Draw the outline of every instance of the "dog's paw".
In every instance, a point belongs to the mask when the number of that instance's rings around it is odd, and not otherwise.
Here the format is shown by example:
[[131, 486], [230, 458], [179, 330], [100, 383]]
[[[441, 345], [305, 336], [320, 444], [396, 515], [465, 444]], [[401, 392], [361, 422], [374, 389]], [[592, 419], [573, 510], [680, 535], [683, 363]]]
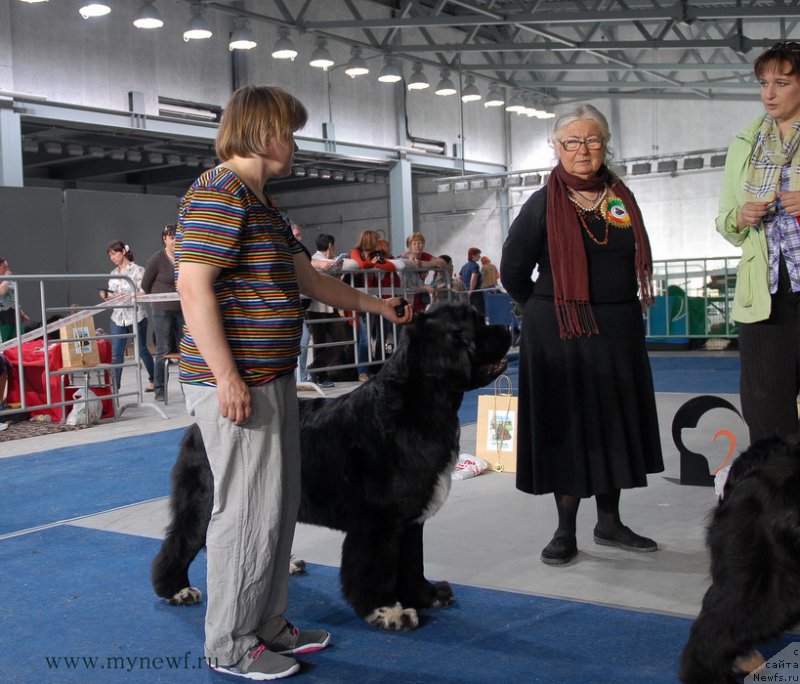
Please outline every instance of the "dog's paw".
[[749, 654], [738, 656], [735, 660], [733, 666], [734, 673], [748, 675], [764, 664], [765, 660], [760, 652], [756, 650], [752, 650]]
[[405, 631], [416, 629], [419, 625], [419, 619], [416, 610], [412, 608], [404, 608], [399, 602], [391, 606], [386, 606], [377, 608], [365, 618], [368, 623], [381, 629], [396, 631]]
[[302, 559], [295, 558], [294, 556], [290, 556], [289, 573], [292, 574], [300, 574], [306, 572], [306, 562]]
[[448, 605], [454, 601], [454, 594], [452, 589], [448, 582], [444, 581], [432, 583], [433, 595], [431, 603], [431, 607], [440, 607]]
[[199, 603], [202, 598], [202, 592], [198, 589], [194, 587], [185, 587], [171, 597], [166, 599], [169, 604], [174, 605], [193, 605]]

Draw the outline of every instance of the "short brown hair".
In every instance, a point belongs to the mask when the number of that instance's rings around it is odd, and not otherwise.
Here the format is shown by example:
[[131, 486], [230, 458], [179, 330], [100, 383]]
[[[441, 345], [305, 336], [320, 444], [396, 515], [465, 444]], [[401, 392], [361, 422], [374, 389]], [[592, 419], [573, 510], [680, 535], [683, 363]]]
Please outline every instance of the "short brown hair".
[[759, 80], [767, 70], [771, 68], [780, 68], [782, 64], [787, 64], [790, 68], [789, 74], [800, 74], [800, 41], [780, 41], [768, 49], [757, 58], [754, 63], [754, 73]]
[[415, 232], [408, 236], [406, 243], [408, 248], [414, 240], [420, 242], [424, 247], [426, 240], [421, 232]]
[[287, 140], [291, 134], [303, 127], [309, 118], [305, 107], [298, 99], [279, 88], [270, 86], [245, 86], [234, 91], [226, 105], [216, 137], [216, 153], [221, 162], [236, 156], [248, 157], [264, 153], [272, 139]]
[[472, 261], [475, 256], [481, 254], [481, 250], [478, 248], [474, 247], [470, 247], [467, 254], [469, 262], [470, 261]]

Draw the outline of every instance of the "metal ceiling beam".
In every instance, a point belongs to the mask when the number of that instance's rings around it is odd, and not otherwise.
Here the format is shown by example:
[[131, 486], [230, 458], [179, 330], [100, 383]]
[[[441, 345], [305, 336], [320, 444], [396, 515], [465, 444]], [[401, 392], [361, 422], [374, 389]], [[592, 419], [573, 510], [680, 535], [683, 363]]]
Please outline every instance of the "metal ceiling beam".
[[[634, 21], [675, 21], [678, 15], [672, 7], [664, 9], [655, 7], [645, 10], [582, 11], [577, 8], [572, 11], [546, 11], [538, 13], [482, 15], [448, 15], [395, 18], [391, 17], [374, 19], [314, 21], [306, 22], [303, 27], [310, 31], [353, 29], [363, 29], [456, 28], [475, 26], [506, 25], [577, 25], [584, 26], [597, 23], [618, 23], [627, 24]], [[690, 20], [725, 20], [744, 19], [755, 20], [780, 19], [792, 16], [800, 16], [800, 7], [795, 4], [776, 7], [755, 6], [751, 7], [691, 7]]]

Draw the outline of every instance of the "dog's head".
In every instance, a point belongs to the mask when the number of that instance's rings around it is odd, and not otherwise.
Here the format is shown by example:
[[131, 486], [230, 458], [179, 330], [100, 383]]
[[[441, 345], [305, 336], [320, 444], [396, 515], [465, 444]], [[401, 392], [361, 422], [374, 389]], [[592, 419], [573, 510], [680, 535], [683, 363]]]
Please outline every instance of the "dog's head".
[[443, 303], [415, 316], [414, 320], [405, 330], [403, 346], [408, 357], [407, 362], [429, 380], [433, 380], [455, 391], [468, 391], [488, 384], [500, 375], [507, 366], [506, 354], [510, 346], [511, 338], [508, 328], [498, 325], [487, 325], [483, 317], [467, 304]]

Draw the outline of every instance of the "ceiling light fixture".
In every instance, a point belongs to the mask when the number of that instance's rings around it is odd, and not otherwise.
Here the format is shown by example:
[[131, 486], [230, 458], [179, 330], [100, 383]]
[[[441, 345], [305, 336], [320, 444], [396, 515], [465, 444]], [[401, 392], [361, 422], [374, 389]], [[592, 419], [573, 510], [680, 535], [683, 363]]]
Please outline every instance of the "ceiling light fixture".
[[31, 4], [33, 4], [41, 2], [46, 2], [49, 0], [20, 0], [22, 1]]
[[332, 57], [326, 46], [327, 40], [323, 37], [317, 37], [316, 42], [316, 48], [312, 54], [309, 63], [310, 66], [323, 69], [325, 71], [334, 64]]
[[257, 43], [246, 19], [236, 20], [236, 25], [230, 37], [229, 46], [229, 51], [238, 50], [249, 50], [256, 47]]
[[512, 92], [511, 97], [505, 108], [506, 112], [516, 112], [518, 113], [524, 110], [524, 106], [521, 99], [519, 90], [515, 89]]
[[475, 78], [472, 74], [465, 77], [465, 84], [462, 90], [461, 101], [466, 103], [476, 101], [482, 99], [480, 92], [475, 84]]
[[441, 70], [440, 75], [441, 78], [436, 87], [435, 93], [436, 95], [445, 96], [453, 95], [457, 92], [453, 82], [450, 78], [450, 70], [445, 68]]
[[248, 28], [237, 28], [232, 32], [229, 44], [229, 50], [247, 50], [255, 48], [257, 44], [253, 37], [252, 31]]
[[154, 29], [163, 27], [163, 21], [159, 11], [154, 5], [154, 0], [145, 0], [135, 16], [137, 17], [133, 20], [133, 25], [138, 28], [145, 29]]
[[502, 89], [496, 81], [492, 81], [484, 103], [484, 108], [497, 107], [502, 107], [505, 103], [505, 98]]
[[384, 58], [384, 65], [377, 80], [383, 83], [395, 83], [403, 79], [393, 55], [386, 55]]
[[296, 48], [289, 36], [289, 28], [282, 26], [278, 28], [278, 38], [273, 49], [272, 57], [276, 59], [288, 59], [293, 61], [296, 57], [298, 53]]
[[96, 2], [94, 3], [89, 3], [85, 4], [79, 9], [79, 13], [83, 19], [95, 18], [109, 14], [111, 10], [110, 6], [104, 2]]
[[417, 61], [413, 63], [412, 72], [407, 83], [407, 90], [421, 90], [429, 88], [430, 84], [423, 71], [423, 67], [421, 62]]
[[346, 66], [345, 73], [352, 78], [368, 74], [370, 72], [366, 62], [361, 55], [361, 46], [351, 46], [351, 57]]
[[201, 4], [197, 3], [192, 5], [192, 15], [183, 34], [184, 41], [209, 39], [213, 34], [204, 15], [204, 9]]

